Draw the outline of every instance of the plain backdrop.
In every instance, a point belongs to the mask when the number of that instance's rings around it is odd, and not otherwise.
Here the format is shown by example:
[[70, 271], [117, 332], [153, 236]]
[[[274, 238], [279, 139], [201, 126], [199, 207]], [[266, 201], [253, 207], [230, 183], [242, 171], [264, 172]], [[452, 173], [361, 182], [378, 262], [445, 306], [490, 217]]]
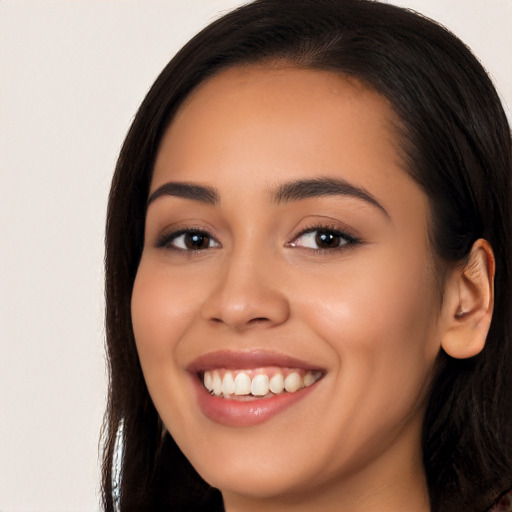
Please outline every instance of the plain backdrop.
[[[109, 183], [121, 143], [137, 108], [153, 80], [179, 47], [202, 27], [241, 0], [104, 0], [98, 1], [0, 0], [0, 459], [0, 512], [82, 512], [99, 510], [98, 438], [105, 403], [106, 383], [103, 344], [103, 231]], [[406, 0], [393, 2], [418, 10], [448, 26], [474, 50], [493, 77], [510, 117], [512, 102], [512, 0]]]

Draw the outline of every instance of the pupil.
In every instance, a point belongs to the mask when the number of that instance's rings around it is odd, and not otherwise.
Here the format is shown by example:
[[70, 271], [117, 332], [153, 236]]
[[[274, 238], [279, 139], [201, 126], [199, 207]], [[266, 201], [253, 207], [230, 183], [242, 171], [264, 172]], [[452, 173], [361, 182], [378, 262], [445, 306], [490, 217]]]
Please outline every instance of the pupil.
[[340, 243], [340, 236], [332, 232], [326, 231], [320, 231], [316, 233], [315, 241], [318, 246], [326, 248], [338, 247]]
[[188, 233], [185, 238], [185, 243], [188, 249], [195, 250], [203, 249], [208, 247], [209, 240], [208, 237], [203, 234], [197, 233]]

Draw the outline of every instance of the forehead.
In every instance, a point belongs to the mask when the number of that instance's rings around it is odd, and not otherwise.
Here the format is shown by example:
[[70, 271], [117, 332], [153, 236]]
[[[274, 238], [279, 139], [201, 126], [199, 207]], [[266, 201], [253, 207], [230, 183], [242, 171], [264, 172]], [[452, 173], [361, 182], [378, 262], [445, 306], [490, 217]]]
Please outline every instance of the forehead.
[[[293, 68], [252, 66], [227, 69], [201, 84], [180, 107], [162, 141], [155, 166], [154, 185], [158, 180], [164, 161], [172, 160], [175, 173], [191, 164], [198, 170], [200, 156], [208, 154], [210, 171], [226, 165], [228, 157], [246, 157], [245, 167], [257, 168], [260, 158], [255, 158], [256, 153], [282, 172], [291, 165], [299, 145], [303, 154], [319, 151], [318, 143], [322, 142], [322, 155], [317, 154], [317, 165], [308, 172], [322, 172], [322, 159], [332, 150], [337, 153], [340, 168], [349, 159], [352, 167], [372, 167], [368, 159], [377, 152], [389, 162], [400, 165], [394, 127], [398, 122], [386, 99], [355, 80], [330, 72]], [[361, 152], [361, 147], [366, 147], [369, 151]], [[383, 165], [379, 172], [386, 172]]]
[[427, 203], [423, 193], [403, 168], [395, 127], [399, 121], [386, 98], [355, 80], [332, 72], [289, 67], [251, 66], [225, 70], [200, 85], [181, 106], [165, 134], [158, 153], [151, 187], [152, 191], [168, 181], [195, 182], [232, 190], [237, 188], [245, 194], [265, 188], [273, 188], [282, 182], [325, 176], [342, 179], [369, 191], [392, 209], [392, 203], [398, 200], [408, 203], [413, 198], [410, 207], [419, 211]]

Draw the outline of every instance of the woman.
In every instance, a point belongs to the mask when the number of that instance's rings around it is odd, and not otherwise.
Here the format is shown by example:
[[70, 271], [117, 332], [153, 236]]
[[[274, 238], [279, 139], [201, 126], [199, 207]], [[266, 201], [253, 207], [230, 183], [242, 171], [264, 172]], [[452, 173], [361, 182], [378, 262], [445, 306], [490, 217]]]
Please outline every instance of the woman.
[[[512, 486], [510, 411], [510, 305], [511, 159], [509, 127], [495, 91], [483, 68], [459, 40], [427, 19], [393, 6], [361, 0], [260, 0], [237, 10], [210, 25], [184, 47], [162, 72], [141, 106], [123, 146], [112, 185], [107, 224], [107, 340], [111, 374], [103, 481], [105, 510], [130, 510], [336, 510], [485, 511]], [[115, 488], [112, 475], [116, 436], [123, 455]]]

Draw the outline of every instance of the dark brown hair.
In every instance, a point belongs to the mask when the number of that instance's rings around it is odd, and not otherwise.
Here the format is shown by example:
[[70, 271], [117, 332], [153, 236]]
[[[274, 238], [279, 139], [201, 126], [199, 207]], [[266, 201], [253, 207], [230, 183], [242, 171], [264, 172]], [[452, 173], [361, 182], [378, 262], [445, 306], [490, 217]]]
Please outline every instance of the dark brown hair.
[[[433, 511], [484, 511], [500, 493], [512, 486], [511, 438], [512, 372], [511, 324], [512, 318], [511, 246], [512, 228], [512, 165], [509, 127], [498, 96], [486, 72], [464, 44], [445, 29], [418, 14], [394, 6], [367, 0], [259, 0], [233, 11], [201, 31], [172, 60], [157, 79], [139, 109], [122, 148], [114, 176], [109, 202], [106, 235], [106, 328], [110, 383], [104, 435], [103, 496], [105, 511], [115, 511], [116, 499], [120, 511], [222, 510], [221, 494], [207, 485], [194, 470], [164, 429], [146, 388], [136, 350], [130, 315], [131, 293], [143, 245], [145, 212], [154, 161], [163, 134], [181, 103], [198, 84], [227, 67], [281, 61], [304, 68], [328, 70], [357, 79], [387, 98], [401, 121], [401, 147], [407, 170], [429, 197], [433, 250], [443, 264], [464, 261], [475, 239], [484, 238], [492, 244], [496, 259], [495, 311], [484, 351], [469, 360], [458, 360], [440, 353], [424, 422], [423, 443], [424, 461]], [[120, 486], [113, 488], [113, 464], [116, 436], [122, 430]]]

